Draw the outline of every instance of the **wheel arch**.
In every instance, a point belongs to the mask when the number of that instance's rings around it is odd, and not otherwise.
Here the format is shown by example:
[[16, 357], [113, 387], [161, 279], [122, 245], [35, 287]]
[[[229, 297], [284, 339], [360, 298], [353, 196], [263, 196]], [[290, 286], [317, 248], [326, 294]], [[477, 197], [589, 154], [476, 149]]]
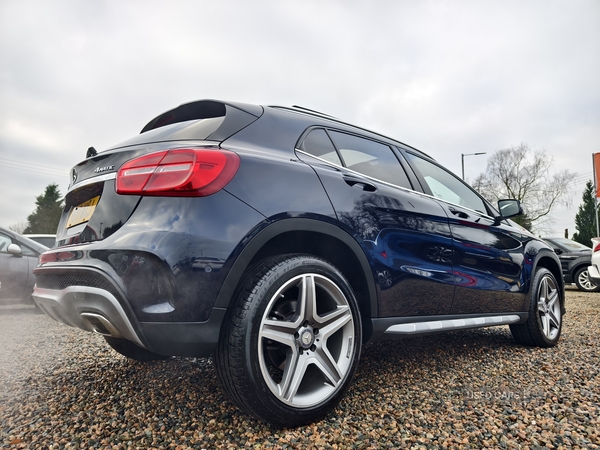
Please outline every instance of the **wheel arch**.
[[565, 284], [560, 263], [557, 257], [552, 257], [550, 253], [544, 252], [540, 252], [540, 256], [535, 265], [534, 266], [534, 272], [539, 267], [544, 267], [552, 273], [560, 287], [561, 297], [561, 305], [562, 313], [565, 314], [565, 299], [564, 292]]
[[579, 270], [583, 269], [587, 269], [591, 264], [591, 261], [587, 262], [582, 262], [576, 265], [575, 264], [571, 270], [571, 276], [574, 282], [576, 276]]
[[[589, 262], [583, 261], [576, 265], [573, 270], [572, 275], [572, 283], [575, 283], [578, 289], [584, 292], [596, 292], [600, 291], [600, 287], [596, 286], [590, 277], [589, 268], [592, 265], [591, 260]], [[581, 274], [586, 273], [586, 274], [580, 281]]]
[[377, 292], [370, 264], [365, 253], [357, 241], [351, 236], [333, 224], [313, 219], [301, 218], [281, 219], [269, 225], [258, 233], [244, 248], [237, 258], [228, 274], [215, 303], [215, 308], [228, 308], [235, 291], [247, 268], [256, 262], [267, 257], [280, 254], [299, 253], [308, 254], [323, 258], [339, 269], [350, 284], [356, 297], [363, 320], [363, 326], [366, 318], [376, 317], [378, 311]]

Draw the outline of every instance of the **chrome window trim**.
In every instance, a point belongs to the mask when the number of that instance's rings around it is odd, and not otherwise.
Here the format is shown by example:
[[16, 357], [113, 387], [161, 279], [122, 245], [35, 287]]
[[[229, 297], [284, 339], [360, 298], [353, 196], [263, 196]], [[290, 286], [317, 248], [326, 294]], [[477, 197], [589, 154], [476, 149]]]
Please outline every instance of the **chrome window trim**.
[[[407, 188], [384, 181], [355, 171], [346, 167], [342, 166], [336, 164], [318, 157], [307, 152], [303, 150], [296, 148], [296, 151], [316, 159], [328, 165], [330, 165], [336, 168], [342, 169], [358, 176], [386, 185], [390, 187], [401, 189], [407, 191], [414, 192], [418, 194], [422, 194], [412, 189]], [[399, 162], [400, 169], [402, 167]]]
[[346, 167], [338, 165], [311, 154], [303, 150], [296, 148], [296, 152], [309, 156], [318, 160], [326, 164], [349, 172], [356, 175], [385, 185], [391, 187], [414, 193], [457, 207], [471, 212], [487, 219], [494, 221], [495, 218], [479, 211], [477, 211], [463, 205], [456, 204], [452, 202], [430, 195], [426, 193], [417, 191], [390, 183], [364, 174], [352, 170]]

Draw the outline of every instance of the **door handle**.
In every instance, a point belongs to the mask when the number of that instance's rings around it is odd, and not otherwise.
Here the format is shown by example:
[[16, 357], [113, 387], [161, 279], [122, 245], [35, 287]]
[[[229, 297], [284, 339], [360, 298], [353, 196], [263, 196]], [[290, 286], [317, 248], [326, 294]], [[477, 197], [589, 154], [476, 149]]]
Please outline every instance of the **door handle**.
[[370, 183], [365, 180], [346, 176], [343, 177], [344, 180], [349, 186], [357, 188], [363, 190], [363, 191], [374, 192], [377, 190], [376, 186]]
[[455, 215], [463, 219], [468, 219], [469, 217], [469, 215], [463, 211], [452, 208], [449, 208], [450, 212]]

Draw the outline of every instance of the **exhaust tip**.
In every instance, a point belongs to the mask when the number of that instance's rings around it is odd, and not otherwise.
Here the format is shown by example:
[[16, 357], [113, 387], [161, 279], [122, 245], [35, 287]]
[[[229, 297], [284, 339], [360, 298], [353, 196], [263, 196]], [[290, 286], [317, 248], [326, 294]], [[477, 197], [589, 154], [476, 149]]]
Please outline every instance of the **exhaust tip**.
[[123, 337], [117, 329], [108, 319], [103, 316], [99, 314], [93, 313], [81, 313], [80, 316], [90, 325], [93, 332], [106, 336], [117, 338], [121, 338]]

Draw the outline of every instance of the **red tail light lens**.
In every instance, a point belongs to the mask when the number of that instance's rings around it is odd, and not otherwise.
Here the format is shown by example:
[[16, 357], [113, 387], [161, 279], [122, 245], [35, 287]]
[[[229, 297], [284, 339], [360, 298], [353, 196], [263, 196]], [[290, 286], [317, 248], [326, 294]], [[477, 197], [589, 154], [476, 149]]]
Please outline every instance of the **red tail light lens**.
[[126, 162], [118, 171], [116, 179], [116, 190], [118, 194], [158, 196], [181, 196], [194, 197], [207, 196], [215, 193], [222, 189], [232, 179], [239, 167], [240, 160], [238, 155], [230, 151], [211, 149], [173, 149], [145, 155]]
[[42, 264], [51, 262], [68, 261], [76, 259], [80, 259], [82, 256], [82, 252], [78, 251], [73, 252], [69, 251], [60, 251], [62, 252], [43, 253], [39, 256], [38, 261], [39, 264]]
[[594, 252], [600, 251], [600, 237], [594, 237], [596, 238], [592, 238], [593, 249], [593, 253]]

